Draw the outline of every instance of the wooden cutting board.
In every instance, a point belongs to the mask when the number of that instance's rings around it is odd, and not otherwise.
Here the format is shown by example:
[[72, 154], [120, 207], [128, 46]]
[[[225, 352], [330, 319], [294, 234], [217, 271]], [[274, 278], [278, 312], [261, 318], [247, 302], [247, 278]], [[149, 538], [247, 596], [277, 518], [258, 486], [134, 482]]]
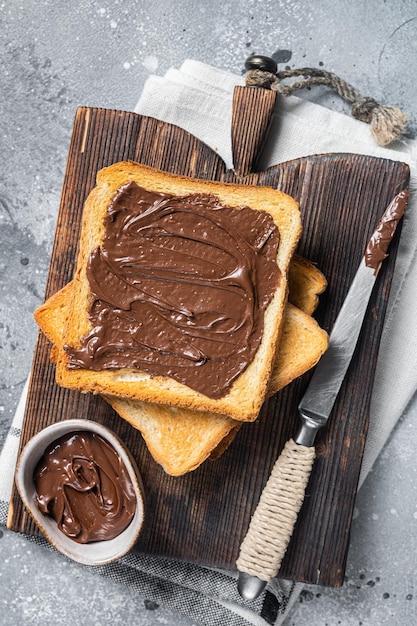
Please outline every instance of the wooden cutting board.
[[[315, 315], [322, 327], [330, 330], [350, 285], [369, 237], [390, 200], [408, 184], [409, 173], [406, 164], [361, 155], [341, 154], [309, 156], [275, 166], [263, 172], [251, 173], [252, 162], [261, 146], [257, 144], [245, 152], [245, 141], [251, 136], [250, 125], [242, 136], [234, 132], [235, 171], [228, 171], [217, 154], [196, 138], [178, 127], [133, 113], [83, 107], [77, 111], [71, 140], [46, 294], [50, 296], [71, 280], [74, 270], [83, 204], [93, 186], [98, 169], [120, 160], [132, 159], [157, 168], [194, 177], [273, 186], [287, 192], [300, 202], [303, 221], [303, 233], [298, 252], [317, 263], [328, 279], [328, 288]], [[137, 546], [138, 551], [207, 565], [234, 569], [240, 545], [271, 469], [285, 442], [294, 434], [297, 422], [297, 406], [311, 375], [304, 375], [268, 401], [255, 424], [244, 424], [231, 446], [219, 460], [206, 462], [194, 472], [179, 478], [168, 477], [150, 456], [138, 431], [117, 417], [110, 407], [99, 398], [59, 388], [55, 383], [54, 369], [49, 360], [50, 343], [40, 334], [37, 344], [21, 442], [22, 447], [31, 436], [47, 425], [63, 419], [79, 417], [99, 421], [112, 429], [127, 443], [141, 470], [146, 493], [147, 513], [145, 527]], [[368, 413], [375, 366], [399, 238], [399, 231], [391, 246], [389, 259], [384, 263], [370, 304], [357, 350], [328, 425], [317, 437], [318, 458], [313, 470], [306, 499], [280, 572], [283, 578], [339, 587], [343, 581], [353, 507], [368, 425]], [[33, 534], [37, 532], [15, 489], [8, 526], [13, 530]]]

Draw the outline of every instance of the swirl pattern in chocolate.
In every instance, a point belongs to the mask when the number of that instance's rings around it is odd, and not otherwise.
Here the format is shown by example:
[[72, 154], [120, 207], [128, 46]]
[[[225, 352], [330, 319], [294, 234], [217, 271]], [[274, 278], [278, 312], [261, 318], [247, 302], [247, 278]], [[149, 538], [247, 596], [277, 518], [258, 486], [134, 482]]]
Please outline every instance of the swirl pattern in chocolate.
[[112, 539], [121, 533], [130, 523], [136, 511], [136, 497], [133, 485], [123, 461], [112, 446], [97, 434], [85, 431], [70, 433], [52, 443], [47, 449], [37, 465], [34, 475], [39, 510], [44, 514], [52, 516], [57, 523], [58, 527], [66, 536], [81, 544]]
[[107, 211], [104, 241], [92, 253], [86, 270], [92, 294], [89, 314], [93, 330], [83, 339], [81, 349], [66, 348], [69, 355], [69, 366], [99, 370], [125, 368], [142, 370], [152, 375], [168, 376], [214, 399], [225, 395], [233, 382], [252, 360], [262, 340], [265, 309], [271, 300], [279, 283], [280, 273], [277, 263], [279, 232], [270, 214], [245, 207], [222, 206], [216, 197], [202, 194], [182, 197], [148, 191], [130, 181], [118, 191]]

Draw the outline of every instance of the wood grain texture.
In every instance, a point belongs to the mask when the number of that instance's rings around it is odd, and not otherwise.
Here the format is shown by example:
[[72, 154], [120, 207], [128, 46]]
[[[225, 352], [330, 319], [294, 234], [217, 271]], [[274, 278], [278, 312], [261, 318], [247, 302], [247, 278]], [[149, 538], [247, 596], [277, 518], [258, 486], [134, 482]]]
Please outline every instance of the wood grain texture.
[[[102, 167], [121, 160], [131, 159], [169, 171], [196, 177], [273, 186], [291, 194], [300, 202], [304, 229], [298, 252], [317, 263], [327, 277], [329, 286], [321, 301], [316, 317], [325, 330], [330, 330], [356, 271], [368, 239], [389, 201], [408, 184], [408, 167], [404, 164], [365, 156], [340, 154], [305, 157], [242, 177], [226, 169], [217, 154], [193, 136], [172, 125], [131, 113], [80, 107], [75, 118], [46, 292], [48, 298], [70, 280], [74, 270], [83, 204], [95, 181], [96, 172]], [[96, 420], [109, 426], [128, 444], [140, 468], [144, 481], [147, 505], [146, 525], [137, 545], [139, 551], [210, 565], [234, 569], [240, 545], [271, 469], [285, 442], [294, 434], [297, 422], [297, 405], [310, 377], [307, 373], [265, 403], [257, 422], [244, 424], [232, 445], [218, 461], [206, 463], [191, 474], [178, 478], [168, 477], [149, 455], [139, 432], [117, 417], [110, 407], [99, 398], [59, 388], [54, 381], [54, 369], [49, 360], [49, 344], [43, 336], [38, 336], [21, 445], [44, 426], [59, 420], [77, 417]], [[398, 231], [379, 276], [355, 355], [328, 425], [317, 437], [318, 458], [313, 470], [306, 499], [280, 572], [281, 577], [329, 586], [340, 586], [343, 580], [352, 514], [367, 430], [372, 384], [399, 236]], [[13, 530], [36, 534], [35, 530], [15, 490], [12, 499], [13, 509], [9, 525]]]
[[245, 176], [258, 169], [256, 162], [262, 151], [272, 119], [276, 101], [277, 93], [266, 89], [250, 88], [238, 86], [234, 88], [232, 111], [232, 126], [231, 141], [233, 157], [233, 170], [240, 177]]

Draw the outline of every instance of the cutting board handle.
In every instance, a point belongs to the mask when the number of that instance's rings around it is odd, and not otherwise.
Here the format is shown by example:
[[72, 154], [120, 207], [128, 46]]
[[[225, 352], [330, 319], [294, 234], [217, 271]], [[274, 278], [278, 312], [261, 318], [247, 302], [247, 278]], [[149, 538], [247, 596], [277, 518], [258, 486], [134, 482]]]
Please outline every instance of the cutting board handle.
[[[231, 135], [232, 143], [233, 165], [234, 171], [237, 176], [243, 177], [256, 170], [256, 163], [261, 152], [271, 124], [277, 96], [277, 92], [261, 87], [251, 87], [235, 86], [233, 95], [232, 116], [232, 131]], [[263, 69], [267, 71], [276, 72], [276, 65], [274, 60], [264, 56], [252, 56], [246, 60], [245, 65], [246, 69]]]
[[272, 120], [277, 94], [273, 91], [262, 88], [235, 86], [233, 97], [232, 122], [232, 143], [233, 167], [236, 175], [243, 177], [256, 170], [256, 162], [262, 150]]

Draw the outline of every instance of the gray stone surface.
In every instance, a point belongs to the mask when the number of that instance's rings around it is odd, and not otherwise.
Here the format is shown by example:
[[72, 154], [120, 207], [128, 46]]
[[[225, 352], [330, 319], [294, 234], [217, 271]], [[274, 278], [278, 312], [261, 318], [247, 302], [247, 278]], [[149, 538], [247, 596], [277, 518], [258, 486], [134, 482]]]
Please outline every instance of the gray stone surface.
[[[0, 141], [2, 162], [0, 185], [0, 447], [3, 442], [30, 367], [37, 332], [32, 317], [33, 309], [42, 302], [73, 117], [78, 104], [132, 110], [149, 73], [163, 74], [169, 66], [179, 66], [187, 56], [240, 74], [245, 58], [253, 52], [276, 55], [284, 67], [319, 66], [334, 71], [355, 85], [362, 93], [403, 108], [410, 113], [410, 135], [415, 136], [417, 120], [417, 6], [415, 0], [344, 0], [307, 2], [302, 0], [179, 1], [65, 0], [9, 0], [1, 3]], [[417, 541], [417, 490], [415, 452], [417, 445], [417, 400], [407, 410], [358, 497], [347, 568], [347, 580], [341, 591], [309, 587], [301, 598], [290, 623], [296, 625], [412, 625], [417, 623], [416, 555]], [[139, 626], [174, 624], [185, 626], [192, 623], [146, 601], [143, 597], [66, 561], [14, 534], [3, 531], [0, 537], [0, 624], [135, 624]], [[346, 111], [346, 105], [323, 88], [299, 94], [331, 108]]]

